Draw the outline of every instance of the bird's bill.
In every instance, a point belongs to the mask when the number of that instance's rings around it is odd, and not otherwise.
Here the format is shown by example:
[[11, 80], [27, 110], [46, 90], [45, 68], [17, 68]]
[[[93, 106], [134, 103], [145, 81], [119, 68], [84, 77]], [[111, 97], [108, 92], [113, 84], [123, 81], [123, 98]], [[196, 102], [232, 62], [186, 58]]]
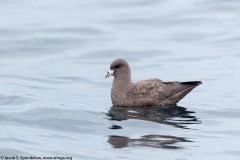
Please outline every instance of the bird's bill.
[[109, 76], [113, 76], [114, 70], [109, 70], [105, 76], [105, 78], [108, 78]]

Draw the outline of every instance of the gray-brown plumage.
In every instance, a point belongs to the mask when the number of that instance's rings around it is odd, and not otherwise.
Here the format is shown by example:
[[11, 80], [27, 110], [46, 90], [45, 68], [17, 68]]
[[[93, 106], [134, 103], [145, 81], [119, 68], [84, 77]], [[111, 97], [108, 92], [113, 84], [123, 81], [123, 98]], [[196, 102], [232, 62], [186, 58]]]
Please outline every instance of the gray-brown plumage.
[[164, 82], [159, 79], [150, 79], [141, 81], [136, 83], [132, 82], [131, 77], [131, 71], [129, 66], [127, 62], [123, 59], [117, 59], [112, 62], [109, 70], [105, 77], [107, 78], [112, 75], [114, 78], [112, 86], [111, 95], [113, 106], [154, 106], [174, 105], [177, 103], [193, 89], [197, 86], [201, 84], [201, 81], [181, 82]]

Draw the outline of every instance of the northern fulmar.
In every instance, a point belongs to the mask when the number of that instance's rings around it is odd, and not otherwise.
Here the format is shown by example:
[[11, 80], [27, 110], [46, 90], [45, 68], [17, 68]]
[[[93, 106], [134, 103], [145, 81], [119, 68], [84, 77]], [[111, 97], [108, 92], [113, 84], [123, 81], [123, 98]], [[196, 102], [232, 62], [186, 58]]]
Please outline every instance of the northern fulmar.
[[140, 81], [136, 83], [132, 82], [131, 77], [131, 70], [128, 63], [123, 59], [116, 59], [110, 64], [110, 69], [105, 76], [106, 79], [110, 76], [115, 76], [112, 85], [111, 94], [111, 98], [113, 106], [143, 107], [146, 106], [160, 106], [175, 105], [192, 90], [203, 82], [199, 81], [179, 82], [176, 81], [172, 82], [164, 82], [161, 80], [156, 78], [145, 80]]

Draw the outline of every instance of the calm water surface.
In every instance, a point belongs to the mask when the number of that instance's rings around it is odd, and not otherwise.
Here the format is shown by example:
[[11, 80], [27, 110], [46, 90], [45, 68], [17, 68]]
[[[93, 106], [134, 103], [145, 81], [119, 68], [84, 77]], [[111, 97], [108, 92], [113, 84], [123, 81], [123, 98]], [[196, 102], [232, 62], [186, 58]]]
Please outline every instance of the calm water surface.
[[[17, 0], [1, 1], [0, 2], [0, 82], [1, 86], [0, 99], [0, 156], [48, 156], [71, 157], [76, 160], [80, 159], [89, 160], [134, 159], [199, 160], [206, 159], [231, 160], [240, 159], [240, 122], [240, 89], [239, 85], [240, 79], [240, 1], [234, 0], [185, 0], [181, 1], [173, 0], [164, 1], [150, 0], [131, 1], [123, 0], [109, 1], [45, 0], [41, 1]], [[197, 88], [180, 102], [177, 107], [163, 108], [154, 107], [150, 108], [111, 108], [110, 92], [112, 79], [105, 79], [104, 76], [112, 60], [119, 57], [127, 59], [132, 67], [134, 81], [148, 78], [157, 77], [166, 81], [177, 80], [181, 81], [202, 80], [203, 84]]]

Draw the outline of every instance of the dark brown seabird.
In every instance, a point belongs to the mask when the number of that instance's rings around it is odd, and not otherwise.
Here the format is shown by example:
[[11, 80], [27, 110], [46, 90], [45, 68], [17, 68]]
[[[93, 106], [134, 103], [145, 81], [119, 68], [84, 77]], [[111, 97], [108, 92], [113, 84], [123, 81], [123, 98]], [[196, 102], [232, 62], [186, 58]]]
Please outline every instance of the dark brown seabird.
[[110, 69], [105, 76], [106, 79], [110, 76], [114, 76], [111, 92], [111, 97], [113, 106], [143, 107], [146, 106], [160, 106], [175, 105], [192, 90], [203, 82], [199, 81], [179, 82], [164, 82], [159, 79], [150, 79], [141, 81], [136, 83], [132, 82], [131, 77], [131, 71], [129, 66], [127, 62], [123, 59], [117, 59], [111, 63]]

